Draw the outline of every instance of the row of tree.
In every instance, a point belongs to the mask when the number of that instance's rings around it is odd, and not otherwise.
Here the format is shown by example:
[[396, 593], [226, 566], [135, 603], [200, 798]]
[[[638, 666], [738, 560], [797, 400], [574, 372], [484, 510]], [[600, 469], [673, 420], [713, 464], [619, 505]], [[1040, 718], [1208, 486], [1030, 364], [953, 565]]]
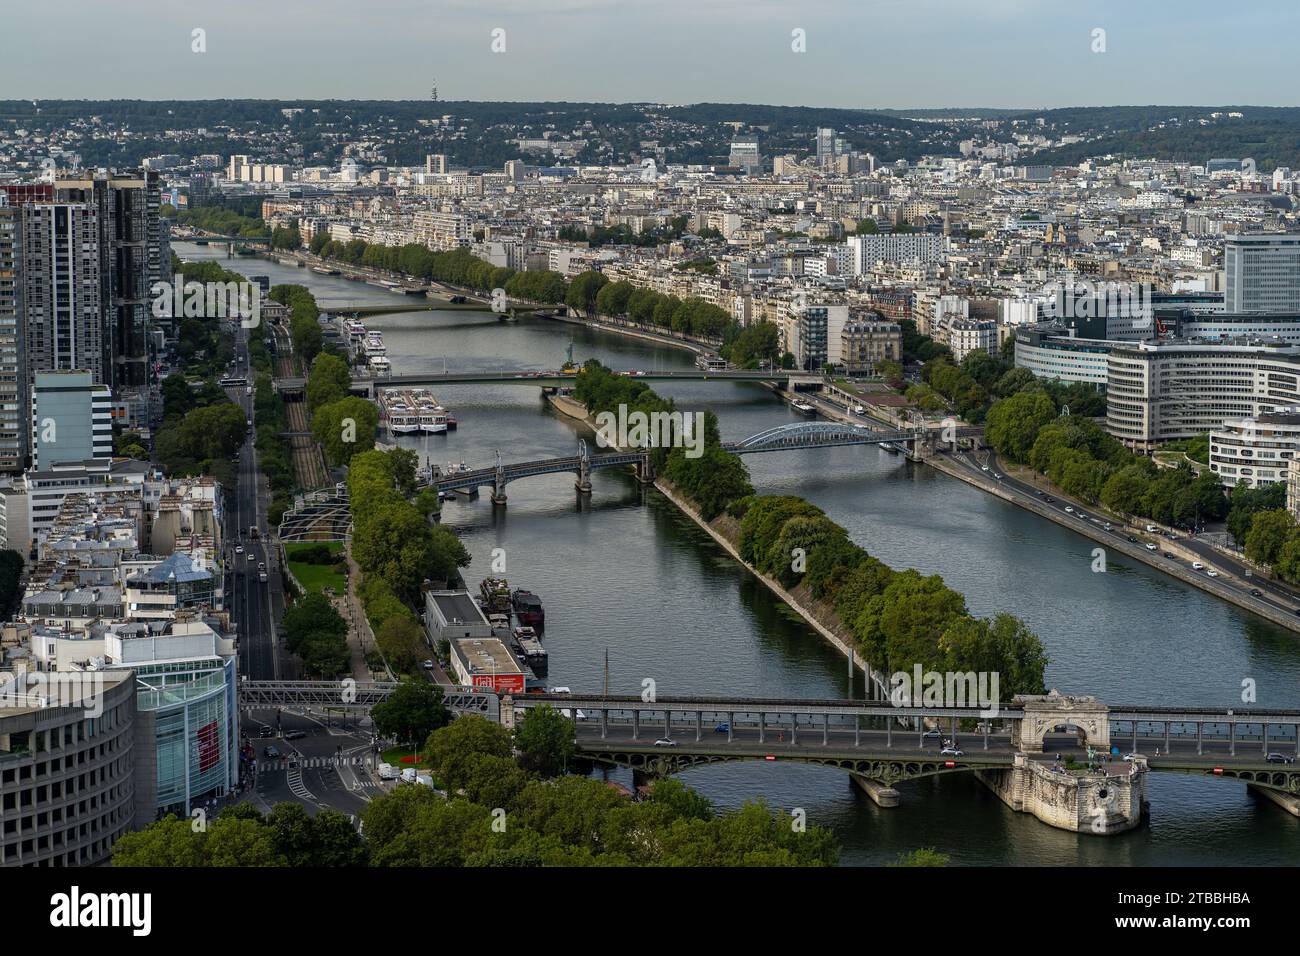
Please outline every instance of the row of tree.
[[[651, 458], [654, 468], [662, 470], [667, 478], [694, 502], [706, 520], [711, 520], [723, 511], [729, 503], [752, 493], [748, 472], [740, 458], [721, 449], [716, 415], [707, 409], [703, 414], [703, 441], [699, 442], [693, 432], [687, 433], [686, 428], [696, 428], [696, 413], [685, 411], [672, 425], [667, 436], [659, 434]], [[659, 396], [643, 381], [613, 373], [596, 360], [588, 360], [577, 380], [573, 394], [593, 416], [607, 411], [627, 420], [634, 413], [642, 413], [650, 423], [656, 415], [674, 415], [678, 413], [673, 401]], [[698, 457], [693, 457], [695, 450], [702, 452]]]
[[939, 575], [924, 576], [912, 569], [897, 572], [851, 541], [844, 529], [829, 519], [820, 508], [796, 496], [756, 496], [736, 502], [729, 511], [740, 523], [738, 550], [742, 559], [791, 588], [806, 584], [813, 598], [831, 604], [843, 625], [852, 633], [865, 660], [884, 672], [911, 671], [918, 663], [927, 671], [999, 674], [999, 689], [1005, 700], [1018, 693], [1043, 693], [1047, 660], [1041, 641], [1021, 620], [1005, 613], [986, 620], [970, 615], [962, 595], [947, 587]]
[[298, 597], [293, 604], [284, 611], [282, 622], [287, 649], [301, 659], [303, 671], [310, 679], [331, 679], [349, 671], [350, 654], [347, 641], [348, 625], [324, 592], [316, 591]]
[[635, 324], [647, 327], [654, 327], [679, 334], [721, 341], [735, 322], [726, 310], [695, 297], [683, 299], [648, 288], [635, 286], [625, 280], [601, 285], [594, 298], [594, 311], [602, 315], [622, 317]]
[[173, 816], [122, 838], [114, 847], [114, 866], [303, 866], [326, 867], [391, 866], [409, 867], [524, 866], [832, 866], [840, 851], [829, 829], [815, 825], [793, 826], [788, 816], [754, 800], [736, 812], [720, 813], [704, 798], [673, 778], [658, 780], [642, 801], [634, 802], [601, 780], [560, 775], [573, 750], [574, 723], [550, 708], [531, 708], [513, 733], [479, 716], [465, 716], [431, 731], [423, 753], [444, 795], [422, 785], [404, 784], [370, 802], [363, 813], [362, 838], [343, 815], [329, 809], [310, 817], [297, 805], [278, 805], [264, 816], [246, 803], [229, 808], [204, 829]]
[[304, 365], [309, 367], [322, 347], [322, 335], [319, 323], [320, 311], [313, 295], [303, 286], [295, 284], [283, 284], [272, 287], [269, 298], [290, 308], [289, 326], [293, 350], [301, 359]]
[[1028, 464], [1051, 479], [1063, 492], [1090, 502], [1098, 502], [1118, 514], [1152, 519], [1163, 524], [1191, 528], [1226, 517], [1229, 507], [1218, 475], [1206, 468], [1199, 475], [1185, 462], [1174, 468], [1160, 468], [1149, 458], [1133, 453], [1090, 418], [1074, 414], [1067, 415], [1046, 388], [1029, 388], [994, 403], [987, 416], [985, 440], [1009, 461]]
[[364, 575], [357, 589], [379, 645], [391, 665], [400, 671], [412, 670], [423, 653], [423, 633], [412, 607], [421, 606], [421, 583], [428, 580], [443, 586], [459, 577], [459, 569], [469, 565], [470, 556], [454, 532], [430, 520], [437, 507], [436, 492], [426, 489], [416, 493], [416, 453], [401, 448], [386, 452], [371, 449], [354, 454], [349, 463], [348, 486], [353, 523], [351, 554]]

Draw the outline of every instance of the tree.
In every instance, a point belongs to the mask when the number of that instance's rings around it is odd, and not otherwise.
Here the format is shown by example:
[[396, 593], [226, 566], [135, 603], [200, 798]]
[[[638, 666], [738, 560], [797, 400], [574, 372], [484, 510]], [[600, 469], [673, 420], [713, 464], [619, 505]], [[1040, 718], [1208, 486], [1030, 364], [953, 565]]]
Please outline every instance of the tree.
[[1056, 408], [1051, 398], [1045, 391], [1035, 390], [1019, 392], [1007, 398], [994, 403], [988, 412], [985, 429], [985, 440], [1000, 453], [1015, 462], [1026, 462], [1036, 439], [1039, 429], [1056, 417]]
[[425, 680], [402, 681], [392, 695], [372, 708], [372, 716], [377, 731], [382, 735], [413, 746], [448, 724], [449, 716], [441, 688]]
[[547, 777], [556, 775], [564, 770], [575, 749], [576, 724], [557, 710], [548, 706], [529, 708], [515, 730], [515, 745], [521, 752], [519, 759], [525, 769]]
[[347, 397], [351, 384], [351, 372], [346, 361], [331, 353], [321, 353], [313, 360], [306, 387], [306, 397], [309, 412], [313, 412], [322, 405], [332, 403]]
[[373, 449], [378, 422], [377, 408], [370, 402], [359, 397], [349, 396], [317, 407], [312, 419], [312, 434], [324, 448], [331, 463], [337, 466], [347, 465], [356, 453]]
[[908, 868], [919, 867], [946, 867], [950, 861], [949, 856], [932, 848], [921, 848], [905, 853], [900, 853], [896, 862], [889, 866]]
[[1282, 509], [1263, 511], [1255, 514], [1250, 529], [1245, 538], [1244, 549], [1248, 559], [1260, 565], [1271, 566], [1275, 564], [1284, 546], [1296, 532], [1296, 521], [1289, 511]]
[[424, 632], [418, 622], [410, 614], [388, 618], [376, 632], [376, 641], [385, 658], [392, 667], [399, 672], [412, 672], [418, 667], [426, 646]]
[[112, 866], [117, 867], [194, 867], [209, 865], [205, 834], [194, 830], [190, 820], [169, 816], [142, 830], [125, 834], [112, 846]]
[[590, 270], [577, 275], [571, 283], [565, 300], [567, 305], [575, 310], [579, 310], [588, 316], [594, 315], [597, 311], [597, 302], [599, 293], [609, 282], [608, 278], [598, 271]]
[[461, 717], [428, 735], [425, 751], [427, 760], [445, 786], [454, 791], [463, 786], [469, 778], [472, 758], [479, 754], [507, 758], [511, 756], [512, 744], [509, 730], [478, 715], [470, 714]]

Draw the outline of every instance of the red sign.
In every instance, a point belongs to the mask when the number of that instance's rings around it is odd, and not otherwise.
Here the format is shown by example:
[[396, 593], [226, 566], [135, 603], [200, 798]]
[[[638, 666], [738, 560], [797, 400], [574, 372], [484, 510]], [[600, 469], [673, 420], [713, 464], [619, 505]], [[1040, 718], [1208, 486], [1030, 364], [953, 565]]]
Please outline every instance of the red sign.
[[1225, 772], [1222, 767], [1217, 767], [1213, 769], [1213, 774], [1217, 775], [1221, 775]]
[[489, 688], [498, 693], [520, 694], [524, 692], [524, 676], [520, 674], [499, 674], [495, 675], [474, 675], [473, 680], [473, 686]]
[[945, 762], [945, 768], [951, 768], [955, 767], [955, 761], [949, 760]]
[[774, 761], [777, 759], [774, 755], [770, 755], [770, 754], [765, 756], [765, 760], [770, 761]]
[[204, 772], [210, 769], [220, 761], [220, 749], [218, 727], [218, 722], [214, 721], [196, 730], [196, 735], [198, 746], [199, 772]]

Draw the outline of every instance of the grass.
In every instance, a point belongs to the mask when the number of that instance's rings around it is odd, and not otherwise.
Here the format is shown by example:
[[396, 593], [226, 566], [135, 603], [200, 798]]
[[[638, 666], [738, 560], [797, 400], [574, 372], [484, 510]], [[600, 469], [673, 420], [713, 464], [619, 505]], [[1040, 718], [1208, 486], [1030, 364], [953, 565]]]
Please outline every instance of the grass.
[[[293, 556], [297, 551], [310, 547], [316, 547], [319, 543], [296, 543], [286, 545], [285, 550], [289, 569], [308, 592], [315, 592], [327, 587], [333, 588], [336, 594], [346, 594], [347, 582], [346, 576], [337, 565], [320, 565], [294, 561]], [[326, 544], [332, 553], [340, 552], [344, 546], [343, 542], [327, 542]]]
[[[429, 770], [429, 765], [424, 758], [410, 748], [396, 747], [381, 752], [381, 761], [386, 762], [397, 768], [415, 767], [422, 770]], [[412, 761], [406, 760], [413, 755], [418, 759]]]

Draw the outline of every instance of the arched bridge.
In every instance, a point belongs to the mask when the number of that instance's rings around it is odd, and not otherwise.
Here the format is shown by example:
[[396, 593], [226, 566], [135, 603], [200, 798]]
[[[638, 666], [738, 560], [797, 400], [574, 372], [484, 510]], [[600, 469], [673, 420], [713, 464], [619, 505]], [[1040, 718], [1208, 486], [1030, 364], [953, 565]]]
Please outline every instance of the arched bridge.
[[[488, 486], [493, 488], [492, 500], [500, 505], [506, 502], [505, 486], [511, 481], [536, 475], [572, 472], [578, 475], [576, 486], [580, 492], [590, 493], [590, 471], [611, 467], [634, 466], [639, 480], [650, 481], [654, 478], [649, 450], [622, 450], [592, 455], [585, 440], [580, 440], [578, 455], [508, 464], [498, 462], [495, 466], [434, 475], [422, 483], [441, 491], [470, 490]], [[918, 442], [930, 441], [941, 432], [926, 429], [876, 430], [864, 425], [817, 422], [796, 422], [766, 430], [741, 441], [721, 445], [725, 450], [738, 455], [856, 445], [889, 444], [912, 447]], [[980, 428], [953, 428], [954, 435], [942, 434], [946, 440], [980, 433]]]

